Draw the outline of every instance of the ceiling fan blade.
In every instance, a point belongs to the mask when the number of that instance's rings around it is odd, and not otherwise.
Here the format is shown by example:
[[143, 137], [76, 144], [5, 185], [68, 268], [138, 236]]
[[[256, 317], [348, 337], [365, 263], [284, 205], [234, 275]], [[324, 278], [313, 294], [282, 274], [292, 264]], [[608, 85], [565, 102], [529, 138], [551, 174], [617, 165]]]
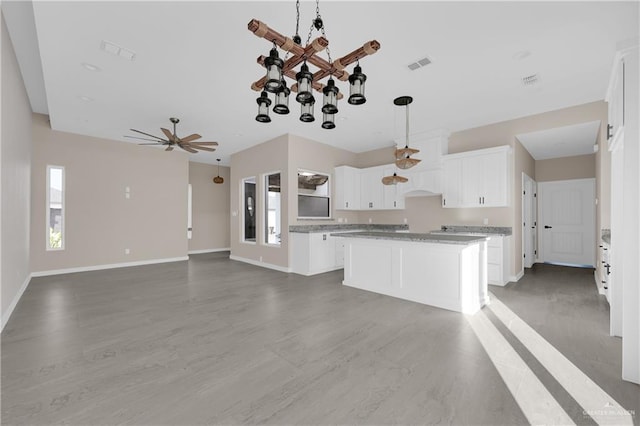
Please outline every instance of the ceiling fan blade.
[[194, 144], [188, 144], [186, 145], [197, 150], [201, 150], [205, 151], [214, 152], [216, 148], [212, 148], [201, 146]]
[[[217, 146], [218, 144], [218, 142], [191, 142], [191, 144], [198, 145], [209, 146], [207, 145]], [[182, 140], [183, 142], [185, 141], [183, 140]]]
[[179, 144], [179, 147], [186, 151], [193, 153], [196, 153], [199, 152], [192, 148], [188, 145]]
[[168, 145], [166, 149], [164, 150], [167, 151], [171, 151], [175, 148], [171, 145]]
[[201, 138], [202, 136], [198, 134], [194, 134], [181, 138], [180, 139], [182, 142], [187, 143], [197, 139]]
[[124, 135], [123, 137], [136, 139], [140, 140], [153, 141], [151, 142], [162, 143], [160, 142], [162, 141], [153, 139], [147, 138], [143, 138], [139, 137], [131, 136]]
[[155, 142], [157, 143], [140, 143], [137, 145], [151, 145], [155, 146], [162, 145], [166, 145], [166, 144], [159, 142]]
[[161, 130], [168, 139], [168, 140], [173, 142], [174, 140], [174, 136], [168, 129], [162, 128], [161, 129]]
[[144, 135], [149, 136], [157, 140], [163, 141], [165, 142], [169, 142], [166, 140], [161, 138], [144, 132], [134, 129], [130, 129], [130, 130]]

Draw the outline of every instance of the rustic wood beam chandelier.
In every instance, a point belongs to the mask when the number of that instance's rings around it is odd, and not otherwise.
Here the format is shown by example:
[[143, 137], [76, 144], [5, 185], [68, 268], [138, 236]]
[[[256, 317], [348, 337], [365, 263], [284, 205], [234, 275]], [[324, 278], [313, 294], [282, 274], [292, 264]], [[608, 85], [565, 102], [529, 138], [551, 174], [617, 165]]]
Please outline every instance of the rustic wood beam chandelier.
[[[315, 101], [313, 90], [323, 93], [323, 129], [335, 129], [335, 115], [338, 111], [337, 102], [344, 97], [335, 84], [334, 76], [341, 81], [349, 81], [350, 93], [347, 103], [354, 105], [360, 105], [366, 102], [364, 91], [367, 78], [359, 64], [360, 59], [377, 52], [380, 48], [380, 43], [375, 40], [370, 41], [339, 59], [332, 61], [324, 25], [319, 8], [319, 0], [316, 0], [316, 16], [311, 25], [305, 47], [301, 45], [301, 39], [299, 35], [300, 1], [296, 0], [296, 34], [291, 38], [282, 35], [259, 20], [253, 19], [248, 23], [248, 29], [257, 36], [274, 43], [268, 57], [262, 56], [257, 58], [257, 63], [266, 68], [266, 75], [251, 85], [252, 90], [262, 92], [257, 99], [258, 107], [257, 121], [266, 123], [271, 121], [268, 110], [272, 103], [267, 94], [272, 92], [275, 97], [273, 111], [278, 114], [289, 114], [288, 98], [291, 92], [297, 93], [296, 100], [301, 106], [300, 120], [304, 122], [315, 122], [313, 111]], [[311, 41], [313, 29], [320, 31], [322, 35]], [[285, 76], [296, 81], [289, 89], [286, 84]], [[344, 69], [355, 62], [354, 71], [351, 75]], [[287, 52], [284, 60], [279, 57], [278, 48]], [[326, 50], [328, 61], [317, 55], [324, 50]], [[307, 62], [318, 68], [315, 73], [311, 73]], [[326, 85], [319, 81], [326, 77], [330, 77]], [[300, 64], [302, 64], [298, 73], [293, 69]]]

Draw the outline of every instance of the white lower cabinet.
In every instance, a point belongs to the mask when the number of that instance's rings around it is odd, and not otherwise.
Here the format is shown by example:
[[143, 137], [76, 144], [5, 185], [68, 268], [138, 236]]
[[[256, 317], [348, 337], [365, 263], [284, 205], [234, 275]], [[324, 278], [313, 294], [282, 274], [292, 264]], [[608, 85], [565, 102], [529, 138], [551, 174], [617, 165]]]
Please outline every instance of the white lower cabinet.
[[344, 262], [344, 244], [341, 238], [332, 237], [330, 232], [315, 232], [313, 233], [290, 233], [291, 253], [291, 266], [292, 272], [308, 276], [343, 268]]
[[511, 236], [507, 236], [491, 235], [487, 245], [487, 280], [489, 284], [503, 286], [509, 282], [510, 270], [510, 250]]

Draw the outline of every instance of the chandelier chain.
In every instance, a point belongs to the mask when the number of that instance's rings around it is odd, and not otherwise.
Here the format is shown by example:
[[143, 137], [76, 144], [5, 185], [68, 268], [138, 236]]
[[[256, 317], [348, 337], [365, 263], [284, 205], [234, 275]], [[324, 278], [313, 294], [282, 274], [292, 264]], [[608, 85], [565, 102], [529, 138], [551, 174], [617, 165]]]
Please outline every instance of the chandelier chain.
[[[308, 46], [314, 29], [315, 28], [319, 30], [324, 38], [326, 39], [326, 33], [325, 29], [324, 24], [321, 17], [319, 5], [319, 0], [316, 0], [316, 19], [312, 20], [309, 31], [305, 46]], [[333, 65], [330, 52], [329, 45], [324, 49], [326, 50], [329, 64]], [[333, 75], [334, 69], [332, 65], [330, 72], [330, 75]], [[320, 21], [321, 25], [320, 28], [317, 28], [316, 23]], [[299, 0], [297, 0], [297, 4], [299, 5]], [[299, 9], [298, 11], [298, 20], [299, 18]]]
[[295, 34], [298, 38], [299, 36], [299, 29], [300, 11], [300, 0], [297, 0], [296, 3], [296, 29]]

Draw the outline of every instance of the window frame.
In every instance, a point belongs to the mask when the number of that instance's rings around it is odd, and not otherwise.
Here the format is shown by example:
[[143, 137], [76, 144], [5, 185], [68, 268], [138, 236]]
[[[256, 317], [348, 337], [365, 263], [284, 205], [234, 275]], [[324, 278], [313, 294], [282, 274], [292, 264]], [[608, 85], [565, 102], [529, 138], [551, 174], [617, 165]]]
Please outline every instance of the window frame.
[[282, 246], [282, 218], [283, 204], [282, 195], [280, 197], [280, 231], [281, 237], [279, 243], [269, 243], [266, 234], [268, 228], [269, 194], [269, 188], [268, 179], [271, 175], [280, 174], [280, 194], [282, 194], [283, 185], [282, 186], [283, 178], [283, 172], [278, 170], [267, 172], [262, 174], [263, 192], [263, 197], [264, 201], [263, 206], [263, 228], [261, 231], [263, 245], [270, 247], [278, 248]]
[[[45, 247], [46, 251], [64, 251], [66, 245], [65, 243], [66, 239], [65, 235], [66, 227], [65, 207], [66, 203], [66, 171], [64, 166], [52, 165], [47, 165], [46, 170], [46, 181], [45, 228]], [[51, 235], [50, 232], [50, 198], [51, 170], [54, 169], [61, 169], [61, 245], [59, 248], [51, 247], [50, 242]]]
[[[241, 208], [240, 227], [240, 243], [253, 245], [257, 245], [259, 237], [258, 236], [258, 225], [257, 215], [258, 205], [257, 201], [258, 189], [258, 177], [255, 175], [240, 178], [240, 204]], [[256, 235], [254, 240], [247, 240], [245, 226], [246, 218], [245, 214], [246, 210], [245, 183], [253, 183], [255, 186], [255, 193], [253, 199], [253, 209], [254, 213], [253, 215], [256, 231]], [[253, 182], [248, 182], [248, 180], [253, 180]]]

